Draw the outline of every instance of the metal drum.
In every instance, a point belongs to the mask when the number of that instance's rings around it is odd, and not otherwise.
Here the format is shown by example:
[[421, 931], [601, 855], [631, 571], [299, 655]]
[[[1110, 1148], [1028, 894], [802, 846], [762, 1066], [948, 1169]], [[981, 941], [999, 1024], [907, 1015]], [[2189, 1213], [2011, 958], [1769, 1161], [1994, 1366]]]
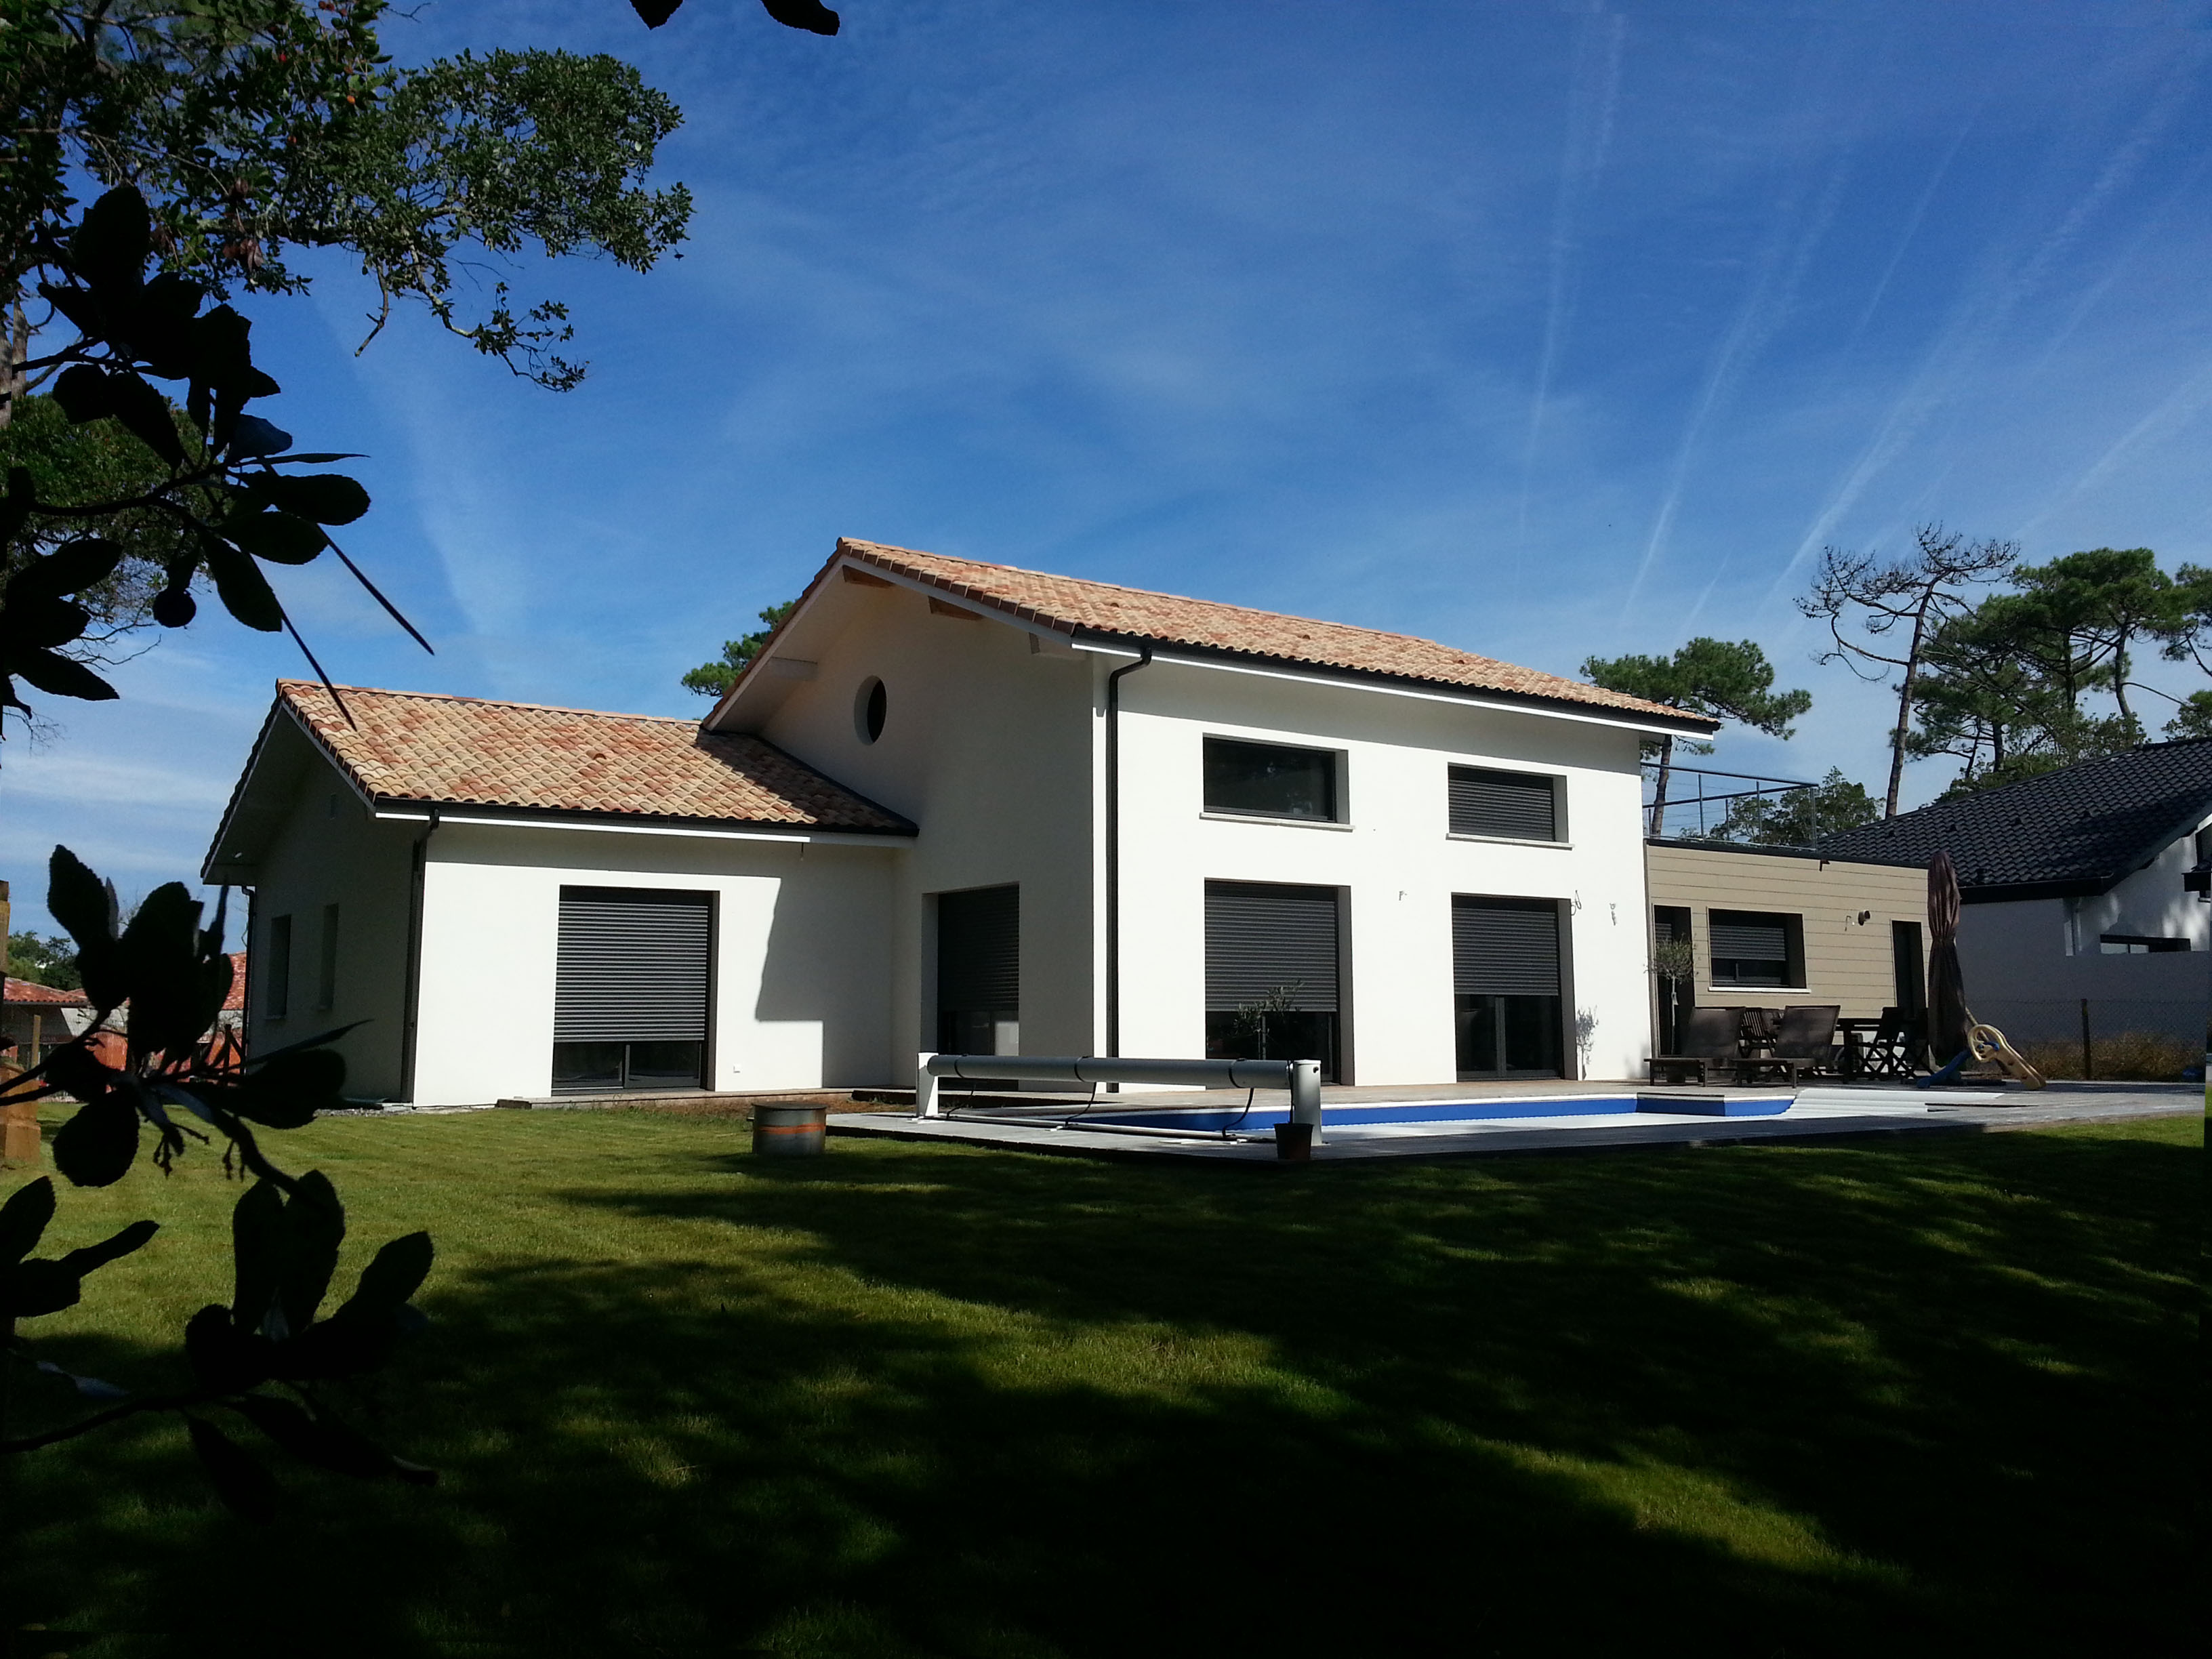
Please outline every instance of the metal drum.
[[753, 1152], [766, 1157], [819, 1156], [825, 1150], [827, 1105], [783, 1103], [758, 1104], [753, 1109]]

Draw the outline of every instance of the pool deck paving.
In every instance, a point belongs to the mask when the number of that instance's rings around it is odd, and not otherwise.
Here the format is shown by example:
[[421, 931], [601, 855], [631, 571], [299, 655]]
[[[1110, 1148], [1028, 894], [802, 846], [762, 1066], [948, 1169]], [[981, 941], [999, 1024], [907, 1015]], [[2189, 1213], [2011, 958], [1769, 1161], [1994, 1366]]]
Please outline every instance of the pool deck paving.
[[[2190, 1084], [2056, 1083], [2039, 1091], [1994, 1082], [1926, 1090], [1901, 1085], [1820, 1084], [1804, 1087], [1784, 1114], [1752, 1116], [1717, 1115], [1712, 1090], [1659, 1089], [1631, 1082], [1543, 1082], [1323, 1088], [1322, 1109], [1433, 1102], [1636, 1096], [1639, 1109], [1628, 1112], [1359, 1126], [1326, 1121], [1313, 1164], [1580, 1152], [1940, 1133], [1983, 1133], [2067, 1123], [2204, 1113], [2202, 1086]], [[830, 1113], [828, 1123], [832, 1134], [966, 1145], [1062, 1156], [1298, 1168], [1278, 1155], [1270, 1128], [1233, 1138], [1214, 1130], [1149, 1133], [1008, 1119], [1066, 1116], [1084, 1103], [1069, 1097], [1005, 1094], [945, 1097], [946, 1116], [921, 1120], [909, 1109]], [[1149, 1091], [1109, 1097], [1093, 1109], [1126, 1112], [1185, 1107], [1235, 1108], [1236, 1091]], [[1790, 1091], [1730, 1091], [1732, 1100], [1788, 1098]], [[1282, 1095], [1257, 1105], [1280, 1112]], [[1664, 1109], [1678, 1099], [1686, 1110]]]

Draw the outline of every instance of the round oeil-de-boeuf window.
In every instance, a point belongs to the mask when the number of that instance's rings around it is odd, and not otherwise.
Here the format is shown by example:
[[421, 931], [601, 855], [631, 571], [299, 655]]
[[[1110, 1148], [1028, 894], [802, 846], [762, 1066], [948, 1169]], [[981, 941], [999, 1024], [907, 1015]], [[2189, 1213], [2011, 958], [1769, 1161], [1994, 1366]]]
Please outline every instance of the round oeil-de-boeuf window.
[[879, 678], [872, 677], [863, 682], [856, 693], [854, 713], [856, 733], [863, 744], [872, 744], [881, 736], [887, 718], [888, 701], [886, 690]]

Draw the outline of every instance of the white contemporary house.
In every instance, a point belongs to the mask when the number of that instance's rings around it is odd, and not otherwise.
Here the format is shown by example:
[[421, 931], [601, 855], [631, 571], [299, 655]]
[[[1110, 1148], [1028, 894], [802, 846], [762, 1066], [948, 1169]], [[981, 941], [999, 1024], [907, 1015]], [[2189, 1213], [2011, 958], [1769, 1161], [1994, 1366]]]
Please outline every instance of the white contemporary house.
[[343, 1041], [356, 1093], [433, 1104], [644, 1089], [747, 1091], [908, 1084], [917, 1052], [1321, 1058], [1330, 1079], [1367, 1085], [1513, 1076], [1631, 1077], [1650, 1049], [1648, 936], [1638, 756], [1644, 738], [1711, 732], [1704, 718], [1411, 637], [845, 540], [751, 667], [699, 723], [393, 692], [284, 683], [208, 855], [206, 878], [251, 890], [252, 1041], [264, 1045], [363, 1019]]

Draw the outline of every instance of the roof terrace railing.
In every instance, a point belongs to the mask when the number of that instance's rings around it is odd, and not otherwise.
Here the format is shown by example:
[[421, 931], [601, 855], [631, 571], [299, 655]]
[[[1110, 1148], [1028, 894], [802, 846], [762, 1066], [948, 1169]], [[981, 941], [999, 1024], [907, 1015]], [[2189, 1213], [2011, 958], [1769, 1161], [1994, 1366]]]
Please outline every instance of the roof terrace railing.
[[[1658, 833], [1707, 837], [1716, 833], [1725, 820], [1730, 803], [1744, 799], [1784, 795], [1817, 787], [1810, 782], [1674, 763], [1668, 767], [1668, 796]], [[1643, 761], [1644, 814], [1648, 825], [1656, 799], [1657, 760]], [[1695, 784], [1695, 793], [1685, 793], [1678, 781], [1686, 777]], [[1717, 787], [1713, 785], [1741, 784], [1747, 787]], [[1685, 821], [1694, 817], [1694, 831]]]

